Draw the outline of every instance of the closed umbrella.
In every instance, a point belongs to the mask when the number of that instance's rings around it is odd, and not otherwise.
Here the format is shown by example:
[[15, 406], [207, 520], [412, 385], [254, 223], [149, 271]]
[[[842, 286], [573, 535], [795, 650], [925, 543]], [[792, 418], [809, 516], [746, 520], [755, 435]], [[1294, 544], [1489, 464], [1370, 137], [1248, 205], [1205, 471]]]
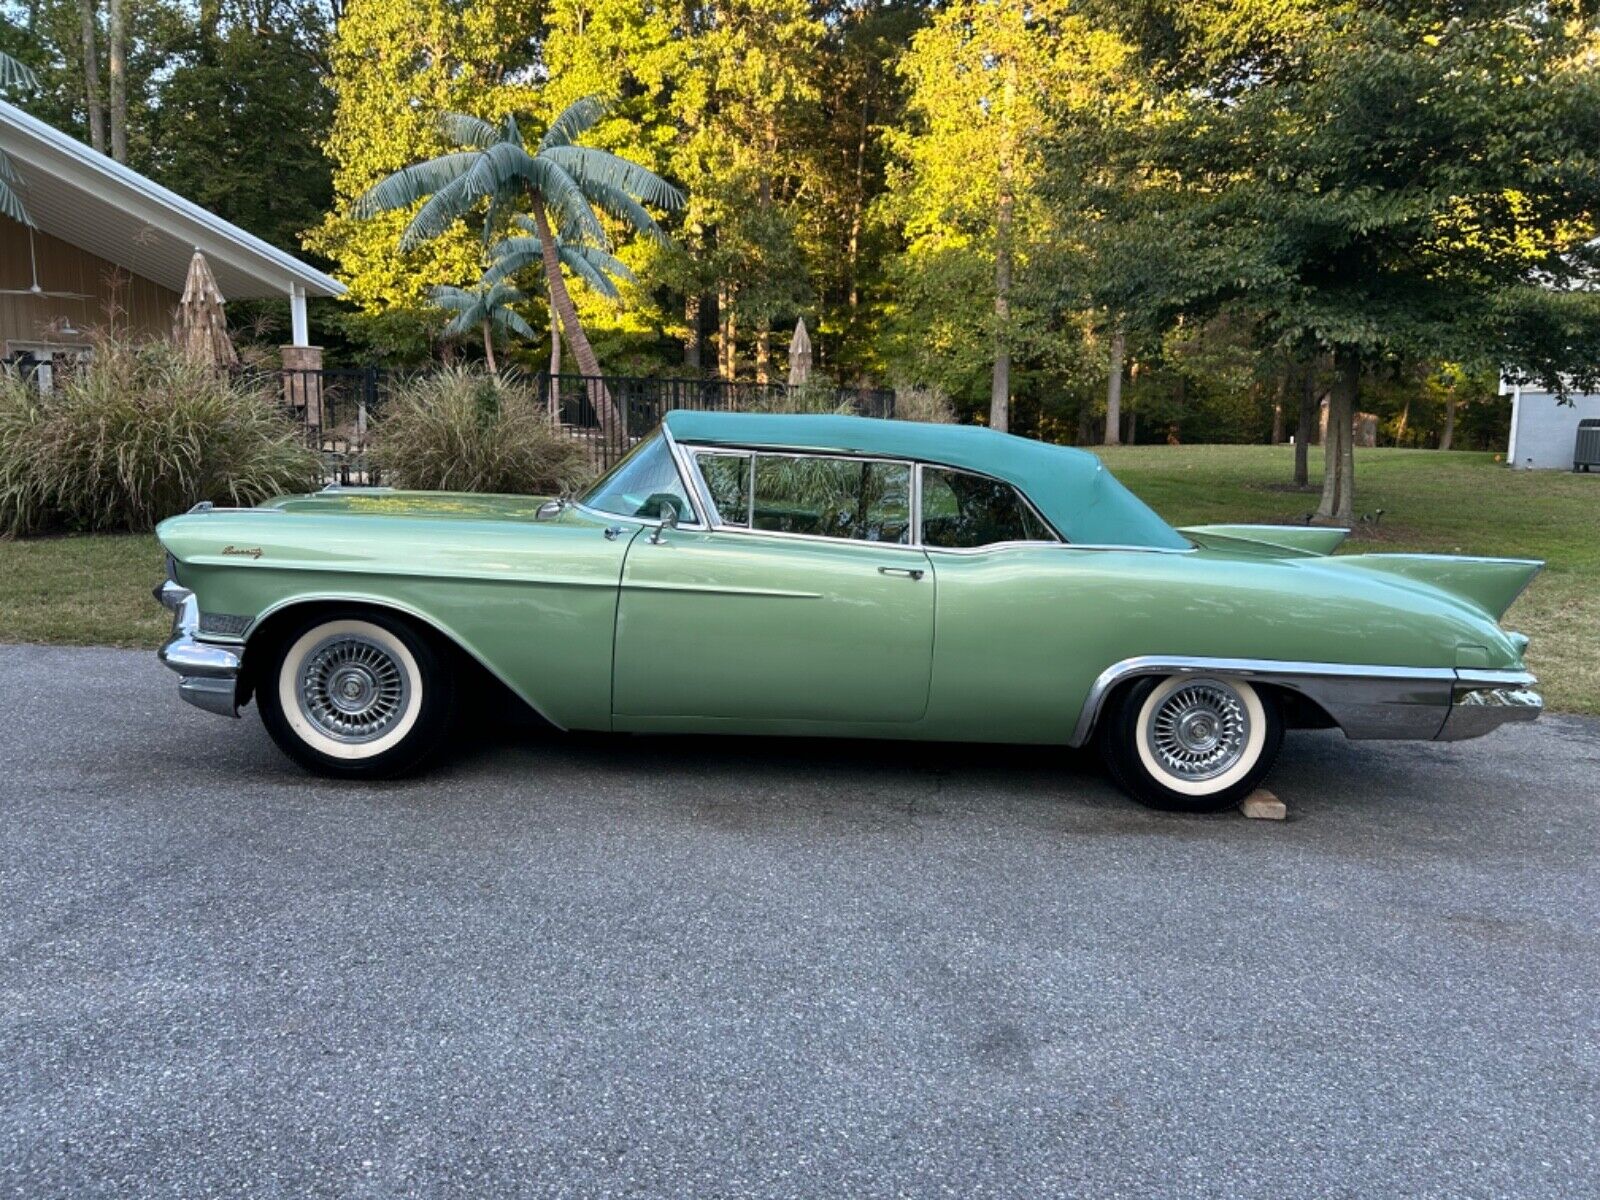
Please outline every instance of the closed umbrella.
[[237, 352], [228, 335], [224, 307], [225, 302], [211, 270], [203, 254], [196, 249], [191, 261], [178, 312], [176, 334], [186, 353], [196, 361], [219, 367], [234, 366], [239, 361]]
[[795, 387], [804, 384], [809, 376], [812, 360], [812, 346], [802, 317], [797, 323], [789, 348], [789, 367], [788, 386]]

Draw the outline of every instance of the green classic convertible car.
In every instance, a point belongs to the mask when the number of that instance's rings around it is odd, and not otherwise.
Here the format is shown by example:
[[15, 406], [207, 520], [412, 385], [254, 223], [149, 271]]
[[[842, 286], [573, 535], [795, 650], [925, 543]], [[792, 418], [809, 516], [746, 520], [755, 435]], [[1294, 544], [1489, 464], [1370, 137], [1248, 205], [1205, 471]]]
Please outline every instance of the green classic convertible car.
[[558, 728], [634, 732], [825, 735], [1099, 746], [1116, 780], [1143, 802], [1200, 811], [1228, 806], [1253, 789], [1271, 766], [1286, 728], [1339, 726], [1349, 738], [1462, 740], [1541, 711], [1522, 658], [1527, 639], [1496, 622], [1540, 567], [1537, 561], [1388, 554], [1331, 557], [1345, 531], [1295, 526], [1170, 527], [1086, 453], [978, 429], [849, 417], [676, 412], [579, 498], [556, 500], [339, 487], [246, 509], [199, 508], [160, 525], [170, 576], [157, 594], [174, 612], [174, 635], [160, 653], [187, 701], [227, 716], [254, 699], [274, 740], [307, 768], [344, 777], [386, 776], [414, 768], [441, 745], [463, 690], [499, 683]]

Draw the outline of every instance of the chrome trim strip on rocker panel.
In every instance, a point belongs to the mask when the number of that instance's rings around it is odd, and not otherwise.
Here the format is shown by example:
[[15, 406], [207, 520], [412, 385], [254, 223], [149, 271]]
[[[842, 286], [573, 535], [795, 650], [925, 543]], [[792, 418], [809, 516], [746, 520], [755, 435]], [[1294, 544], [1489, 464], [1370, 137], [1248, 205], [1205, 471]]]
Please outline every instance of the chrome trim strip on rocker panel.
[[[1469, 670], [1178, 656], [1140, 656], [1115, 663], [1102, 672], [1091, 685], [1069, 744], [1080, 747], [1089, 740], [1108, 694], [1120, 682], [1143, 675], [1211, 674], [1263, 680], [1301, 694], [1322, 707], [1350, 739], [1425, 740], [1476, 737], [1507, 721], [1533, 719], [1540, 710], [1537, 694], [1525, 690], [1536, 680], [1526, 671]], [[1458, 715], [1460, 706], [1473, 708], [1471, 715]]]

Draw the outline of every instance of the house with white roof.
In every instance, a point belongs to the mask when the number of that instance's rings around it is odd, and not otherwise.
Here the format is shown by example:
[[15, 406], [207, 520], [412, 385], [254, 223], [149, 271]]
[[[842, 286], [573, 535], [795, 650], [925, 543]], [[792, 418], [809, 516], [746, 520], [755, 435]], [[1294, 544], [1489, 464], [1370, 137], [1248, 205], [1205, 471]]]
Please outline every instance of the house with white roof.
[[9, 158], [33, 228], [0, 215], [0, 350], [6, 361], [47, 363], [58, 357], [84, 354], [91, 329], [112, 324], [137, 334], [169, 334], [191, 258], [197, 249], [205, 255], [226, 301], [277, 296], [288, 300], [291, 317], [291, 343], [283, 348], [285, 368], [320, 368], [322, 352], [308, 343], [307, 298], [340, 296], [346, 289], [337, 280], [215, 215], [10, 104], [0, 101], [0, 148]]

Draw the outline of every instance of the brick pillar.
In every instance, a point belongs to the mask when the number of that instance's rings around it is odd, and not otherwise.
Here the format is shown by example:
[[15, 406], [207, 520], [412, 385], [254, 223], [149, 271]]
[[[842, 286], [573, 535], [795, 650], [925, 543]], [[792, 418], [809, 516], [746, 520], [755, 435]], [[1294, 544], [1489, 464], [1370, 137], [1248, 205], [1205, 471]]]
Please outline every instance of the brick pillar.
[[322, 382], [319, 374], [323, 365], [323, 350], [319, 347], [295, 345], [281, 346], [281, 357], [284, 374], [284, 400], [291, 410], [301, 413], [308, 429], [320, 429], [322, 422]]

